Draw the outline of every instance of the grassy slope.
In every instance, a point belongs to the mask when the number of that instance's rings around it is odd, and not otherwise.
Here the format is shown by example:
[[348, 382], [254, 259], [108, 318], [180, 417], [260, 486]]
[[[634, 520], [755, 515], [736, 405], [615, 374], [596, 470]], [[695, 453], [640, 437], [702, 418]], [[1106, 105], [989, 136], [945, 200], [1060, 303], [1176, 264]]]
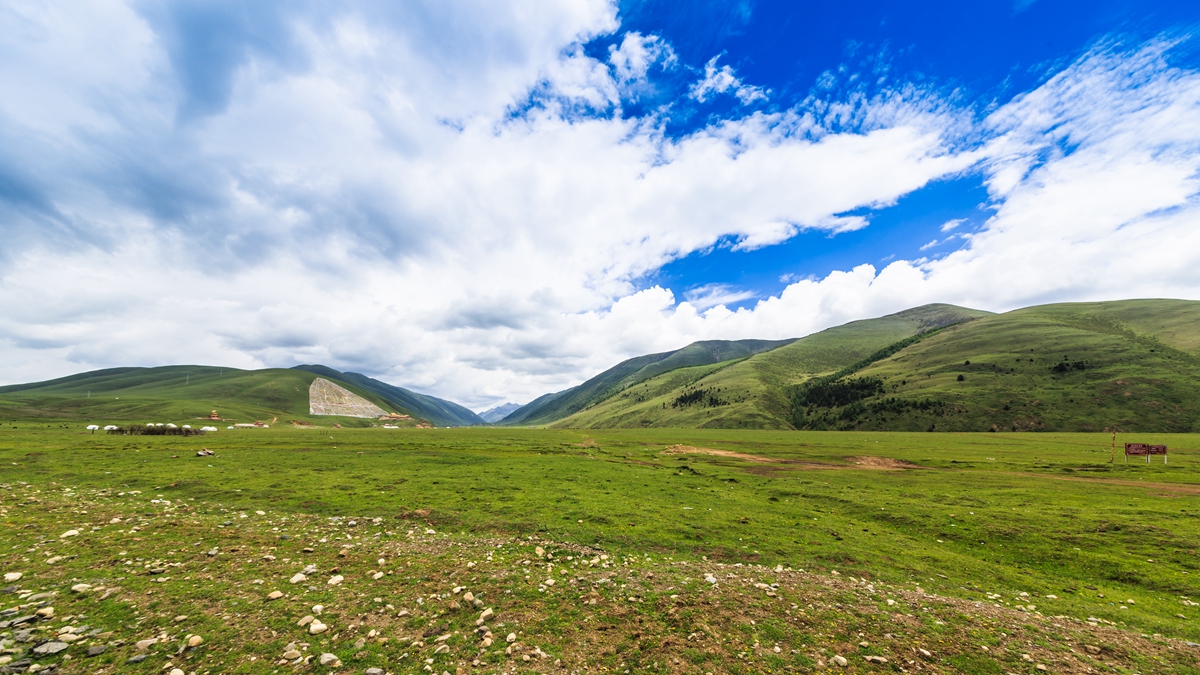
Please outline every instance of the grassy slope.
[[[311, 373], [287, 369], [244, 370], [201, 366], [169, 366], [156, 368], [124, 368], [96, 371], [50, 381], [0, 388], [0, 418], [17, 419], [34, 417], [85, 420], [101, 424], [146, 421], [190, 423], [216, 409], [222, 417], [242, 422], [275, 417], [327, 423], [362, 424], [366, 421], [339, 417], [309, 415], [308, 387], [317, 376]], [[405, 411], [369, 392], [344, 381], [339, 384], [388, 411]]]
[[355, 386], [361, 389], [372, 393], [396, 407], [418, 417], [428, 420], [438, 426], [470, 426], [487, 423], [472, 411], [453, 402], [421, 394], [374, 379], [358, 373], [349, 372], [344, 373], [322, 365], [302, 365], [294, 368]]
[[[985, 431], [990, 429], [1088, 431], [1114, 425], [1129, 431], [1190, 431], [1200, 428], [1200, 302], [1171, 300], [1136, 300], [1115, 302], [1059, 304], [1022, 309], [957, 326], [933, 336], [861, 371], [857, 375], [883, 378], [889, 394], [903, 400], [933, 399], [947, 403], [945, 414], [908, 412], [901, 416], [867, 415], [850, 428], [926, 430], [932, 425], [945, 430]], [[1056, 373], [1053, 368], [1065, 359], [1069, 363], [1084, 362], [1085, 369]]]
[[696, 342], [675, 351], [646, 355], [627, 360], [571, 389], [542, 396], [510, 414], [501, 423], [507, 425], [544, 424], [558, 420], [593, 405], [642, 382], [676, 369], [716, 364], [739, 359], [787, 345], [792, 341], [747, 340], [727, 341], [712, 340]]
[[[558, 422], [554, 426], [592, 428], [666, 426], [670, 427], [787, 428], [788, 392], [790, 386], [817, 374], [832, 372], [898, 340], [949, 323], [989, 315], [985, 312], [936, 303], [873, 319], [853, 322], [811, 335], [781, 347], [716, 367], [682, 368], [650, 379]], [[670, 403], [688, 388], [711, 388], [730, 403], [717, 407], [693, 406], [673, 409]]]

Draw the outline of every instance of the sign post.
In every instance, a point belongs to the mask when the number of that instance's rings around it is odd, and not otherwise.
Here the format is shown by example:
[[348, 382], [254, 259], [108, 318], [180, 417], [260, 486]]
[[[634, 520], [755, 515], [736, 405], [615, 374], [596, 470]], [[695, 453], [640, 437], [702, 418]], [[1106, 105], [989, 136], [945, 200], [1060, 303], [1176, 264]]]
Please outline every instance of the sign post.
[[1167, 464], [1167, 459], [1168, 449], [1166, 445], [1153, 445], [1142, 443], [1125, 443], [1125, 462], [1128, 463], [1128, 456], [1146, 456], [1146, 464], [1150, 464], [1150, 455], [1162, 455], [1164, 459], [1164, 464]]

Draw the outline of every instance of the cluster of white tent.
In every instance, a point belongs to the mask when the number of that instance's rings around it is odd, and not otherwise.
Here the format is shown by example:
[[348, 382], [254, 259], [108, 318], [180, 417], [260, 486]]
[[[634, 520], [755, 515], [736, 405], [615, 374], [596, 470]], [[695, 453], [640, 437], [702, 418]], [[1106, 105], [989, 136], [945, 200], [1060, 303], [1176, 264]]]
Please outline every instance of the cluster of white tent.
[[[120, 429], [115, 425], [108, 425], [101, 427], [98, 425], [93, 424], [87, 426], [86, 429], [94, 433], [97, 430], [111, 431]], [[170, 429], [181, 428], [172, 423], [147, 423], [145, 427], [164, 427]], [[200, 431], [207, 432], [213, 432], [218, 431], [218, 427], [213, 426], [200, 427]], [[191, 429], [191, 426], [186, 424], [181, 427], [183, 429]], [[234, 427], [228, 427], [231, 429]]]

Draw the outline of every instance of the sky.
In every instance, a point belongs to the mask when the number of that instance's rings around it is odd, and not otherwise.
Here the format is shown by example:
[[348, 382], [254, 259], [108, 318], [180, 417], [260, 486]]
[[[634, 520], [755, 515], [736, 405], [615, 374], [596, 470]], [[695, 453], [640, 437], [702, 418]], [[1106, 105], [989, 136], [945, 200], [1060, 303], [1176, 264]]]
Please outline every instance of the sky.
[[631, 356], [676, 349], [696, 340], [799, 337], [831, 326], [937, 301], [999, 312], [1041, 303], [1151, 297], [1200, 299], [1200, 6], [1193, 2], [1008, 0], [1001, 2], [824, 2], [608, 0], [444, 0], [252, 3], [217, 0], [0, 1], [0, 384], [36, 381], [104, 367], [202, 364], [257, 369], [319, 362], [482, 409], [565, 389]]

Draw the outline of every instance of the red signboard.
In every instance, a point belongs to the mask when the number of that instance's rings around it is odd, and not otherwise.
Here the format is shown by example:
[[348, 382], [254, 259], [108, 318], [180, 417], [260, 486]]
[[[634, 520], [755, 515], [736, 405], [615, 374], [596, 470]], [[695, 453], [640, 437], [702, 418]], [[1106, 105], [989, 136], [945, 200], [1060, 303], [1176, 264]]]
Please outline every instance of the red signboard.
[[1130, 456], [1145, 456], [1148, 464], [1151, 455], [1163, 455], [1165, 464], [1167, 460], [1166, 456], [1168, 450], [1166, 445], [1153, 445], [1142, 443], [1125, 443], [1125, 454], [1127, 459]]

